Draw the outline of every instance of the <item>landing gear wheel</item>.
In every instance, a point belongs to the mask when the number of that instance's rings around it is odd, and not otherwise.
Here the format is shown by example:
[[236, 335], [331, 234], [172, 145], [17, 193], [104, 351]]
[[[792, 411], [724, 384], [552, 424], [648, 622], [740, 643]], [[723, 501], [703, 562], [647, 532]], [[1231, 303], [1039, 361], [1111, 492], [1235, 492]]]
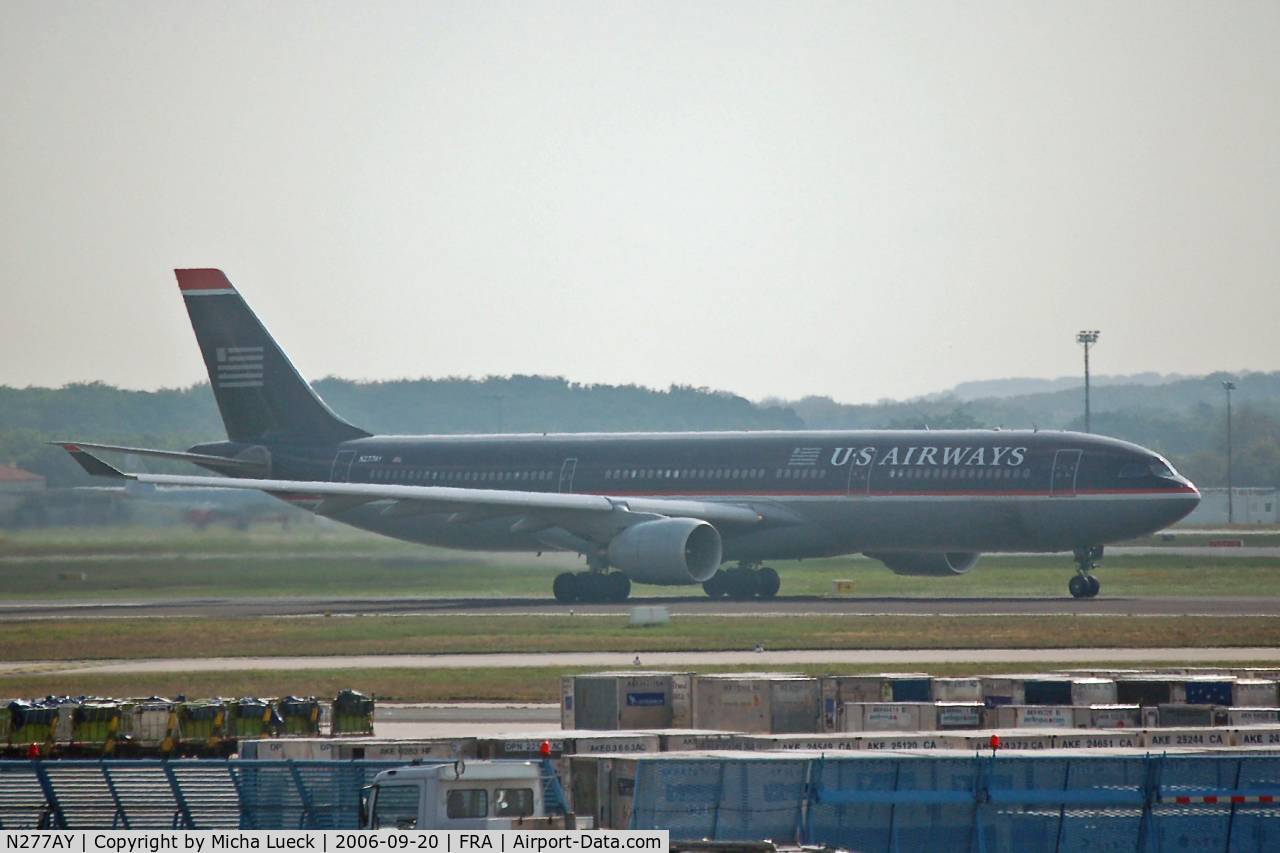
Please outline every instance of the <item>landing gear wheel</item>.
[[756, 573], [749, 569], [738, 568], [730, 570], [726, 573], [727, 588], [729, 597], [735, 600], [744, 600], [754, 597], [757, 592]]
[[1068, 587], [1070, 594], [1076, 599], [1088, 597], [1089, 584], [1087, 576], [1078, 574], [1071, 577], [1069, 581]]
[[1069, 580], [1069, 590], [1074, 598], [1092, 598], [1097, 596], [1100, 590], [1100, 581], [1091, 574], [1102, 558], [1104, 550], [1103, 546], [1076, 547], [1073, 554], [1077, 567], [1077, 574]]
[[717, 570], [707, 581], [703, 582], [702, 587], [709, 598], [714, 599], [724, 598], [728, 593], [725, 572]]
[[578, 577], [570, 572], [557, 575], [553, 583], [553, 593], [556, 600], [561, 603], [572, 603], [578, 599], [579, 593]]
[[605, 582], [605, 599], [611, 602], [620, 603], [628, 599], [631, 589], [631, 582], [629, 577], [621, 572], [614, 572], [602, 577]]
[[1087, 590], [1087, 598], [1093, 598], [1097, 596], [1100, 590], [1100, 581], [1094, 576], [1090, 575], [1086, 577], [1088, 589]]
[[776, 570], [770, 567], [764, 567], [756, 573], [756, 595], [762, 599], [770, 599], [775, 596], [780, 588], [780, 578]]

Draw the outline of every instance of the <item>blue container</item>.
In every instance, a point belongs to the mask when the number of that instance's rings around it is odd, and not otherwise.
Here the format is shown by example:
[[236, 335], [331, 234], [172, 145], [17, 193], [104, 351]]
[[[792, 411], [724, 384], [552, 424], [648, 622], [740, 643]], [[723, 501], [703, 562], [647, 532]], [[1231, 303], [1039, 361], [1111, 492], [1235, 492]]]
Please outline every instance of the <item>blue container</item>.
[[1186, 704], [1231, 706], [1233, 685], [1230, 681], [1198, 681], [1185, 681]]
[[1072, 705], [1072, 698], [1071, 681], [1067, 679], [1026, 679], [1024, 683], [1025, 705], [1051, 705], [1068, 706]]
[[897, 702], [931, 702], [931, 678], [913, 678], [895, 679], [890, 682], [892, 701]]

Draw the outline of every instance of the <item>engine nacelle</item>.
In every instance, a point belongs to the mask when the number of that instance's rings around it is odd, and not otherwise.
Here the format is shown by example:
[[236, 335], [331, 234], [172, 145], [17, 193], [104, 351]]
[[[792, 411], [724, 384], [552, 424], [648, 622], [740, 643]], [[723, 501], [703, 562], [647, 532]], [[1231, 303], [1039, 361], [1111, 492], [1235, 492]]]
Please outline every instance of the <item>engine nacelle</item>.
[[670, 518], [639, 523], [625, 529], [614, 537], [607, 549], [608, 561], [635, 581], [661, 585], [680, 585], [700, 583], [710, 578], [717, 570], [722, 560], [722, 543], [718, 530], [707, 522], [688, 518]]
[[980, 553], [950, 552], [895, 552], [893, 553], [867, 553], [866, 556], [882, 562], [893, 572], [898, 575], [917, 576], [944, 576], [965, 574], [974, 566], [980, 557]]

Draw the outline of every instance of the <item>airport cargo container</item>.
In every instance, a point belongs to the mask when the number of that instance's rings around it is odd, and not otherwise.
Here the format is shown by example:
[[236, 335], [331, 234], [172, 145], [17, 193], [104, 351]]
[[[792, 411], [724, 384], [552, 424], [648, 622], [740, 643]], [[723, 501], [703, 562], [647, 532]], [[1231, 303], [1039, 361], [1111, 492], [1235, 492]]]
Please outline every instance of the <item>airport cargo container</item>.
[[7, 701], [0, 704], [0, 745], [4, 745], [9, 743], [11, 712], [8, 707], [9, 703]]
[[227, 737], [259, 736], [266, 734], [264, 716], [271, 714], [269, 703], [251, 699], [238, 702], [228, 706], [217, 700], [175, 703], [174, 710], [176, 715], [178, 739], [181, 744], [211, 746]]
[[1117, 696], [1116, 701], [1121, 704], [1135, 704], [1146, 707], [1154, 707], [1176, 701], [1174, 697], [1174, 687], [1178, 680], [1176, 676], [1150, 674], [1152, 675], [1127, 676], [1116, 680]]
[[1243, 707], [1272, 707], [1280, 705], [1280, 692], [1277, 687], [1277, 681], [1266, 679], [1240, 678], [1234, 684], [1232, 696], [1232, 705]]
[[335, 735], [373, 734], [373, 721], [375, 709], [374, 699], [353, 690], [343, 690], [338, 693], [333, 702], [331, 731]]
[[1180, 697], [1175, 694], [1174, 702], [1180, 702], [1191, 705], [1209, 705], [1230, 706], [1233, 702], [1233, 690], [1235, 682], [1234, 678], [1199, 677], [1186, 679], [1182, 684], [1182, 693]]
[[1025, 705], [1067, 706], [1072, 704], [1072, 680], [1066, 677], [1042, 675], [1034, 677], [1028, 677], [1022, 681]]
[[567, 755], [661, 752], [661, 742], [658, 734], [639, 732], [619, 732], [603, 733], [591, 730], [563, 731], [477, 738], [477, 752], [480, 759], [536, 759], [542, 757], [541, 747], [544, 742], [549, 743], [551, 759]]
[[1230, 730], [1230, 742], [1231, 746], [1280, 748], [1280, 726], [1243, 726], [1235, 727]]
[[1072, 728], [1076, 727], [1075, 706], [1065, 705], [1010, 705], [994, 708], [996, 727], [1000, 729], [1019, 729], [1028, 728], [1045, 729]]
[[939, 731], [973, 729], [978, 729], [982, 727], [984, 707], [981, 701], [941, 701], [934, 704], [934, 728]]
[[940, 701], [953, 702], [982, 702], [982, 681], [975, 677], [970, 678], [950, 677], [933, 677], [931, 684], [931, 700], [936, 702]]
[[942, 742], [939, 735], [934, 732], [863, 732], [856, 735], [860, 749], [872, 751], [889, 750], [934, 750], [948, 747]]
[[1077, 728], [1103, 729], [1124, 728], [1140, 728], [1142, 724], [1141, 707], [1136, 705], [1100, 704], [1075, 708], [1075, 722]]
[[993, 735], [999, 737], [999, 751], [1028, 750], [1044, 750], [1053, 748], [1055, 732], [1044, 730], [1006, 730], [987, 730], [939, 735], [939, 740], [945, 748], [982, 751], [991, 749], [991, 739]]
[[118, 704], [111, 702], [83, 702], [74, 707], [72, 714], [72, 728], [70, 742], [77, 745], [103, 747], [113, 746], [119, 737], [121, 710]]
[[692, 718], [689, 705], [691, 674], [675, 672], [605, 672], [561, 678], [561, 711], [562, 727], [568, 729], [626, 730], [684, 728], [690, 725]]
[[1141, 734], [1138, 730], [1117, 731], [1119, 730], [1078, 729], [1055, 734], [1053, 740], [1055, 749], [1100, 749], [1141, 748]]
[[822, 697], [823, 729], [827, 731], [842, 731], [845, 727], [840, 715], [846, 703], [872, 703], [893, 701], [893, 682], [902, 681], [905, 686], [899, 689], [904, 693], [919, 692], [919, 683], [930, 678], [926, 673], [881, 673], [865, 675], [843, 675], [822, 677]]
[[[279, 718], [269, 700], [247, 697], [230, 703], [225, 707], [225, 725], [227, 734], [234, 738], [261, 737], [275, 733], [277, 729], [273, 722]], [[185, 724], [184, 710], [189, 707], [195, 707], [198, 703], [181, 703], [178, 708], [182, 723], [183, 740], [192, 739], [192, 733]]]
[[886, 691], [885, 700], [895, 702], [927, 702], [932, 701], [932, 678], [928, 676], [913, 676], [891, 676], [886, 679]]
[[164, 699], [155, 698], [122, 705], [122, 727], [133, 745], [145, 749], [160, 748], [168, 740], [176, 740], [178, 735], [178, 720], [176, 714], [176, 704]]
[[1024, 681], [1027, 676], [1019, 675], [995, 675], [980, 677], [984, 704], [990, 708], [1002, 705], [1021, 705], [1026, 704], [1025, 698]]
[[1083, 706], [1109, 704], [1117, 704], [1116, 682], [1108, 678], [1086, 677], [1088, 678], [1073, 678], [1071, 684], [1071, 704], [1077, 706]]
[[844, 709], [843, 717], [847, 731], [921, 731], [933, 728], [932, 718], [934, 713], [932, 703], [924, 702], [907, 702], [893, 703], [883, 702], [881, 703], [847, 703]]
[[244, 739], [239, 742], [239, 757], [245, 759], [342, 760], [446, 762], [477, 757], [476, 737], [413, 739], [298, 737], [287, 738]]
[[750, 733], [818, 732], [820, 719], [820, 682], [815, 678], [783, 674], [762, 674], [722, 675], [697, 675], [693, 681], [694, 727], [704, 729], [725, 729]]
[[1177, 747], [1190, 747], [1213, 748], [1230, 745], [1231, 732], [1224, 728], [1194, 727], [1184, 728], [1161, 728], [1141, 730], [1142, 746], [1146, 748], [1159, 749]]
[[320, 730], [321, 705], [313, 696], [304, 698], [288, 696], [276, 702], [276, 710], [283, 723], [283, 734], [301, 737], [316, 735]]
[[664, 752], [677, 751], [700, 751], [730, 748], [738, 733], [712, 730], [676, 729], [660, 729], [658, 730], [647, 730], [641, 733], [656, 735], [659, 739], [660, 750]]
[[1227, 709], [1228, 717], [1229, 726], [1254, 725], [1280, 725], [1280, 708], [1274, 707], [1232, 707]]
[[1229, 716], [1226, 707], [1199, 704], [1195, 705], [1182, 703], [1167, 703], [1159, 706], [1159, 722], [1161, 727], [1205, 727], [1227, 724]]
[[860, 748], [860, 737], [856, 734], [793, 734], [771, 735], [742, 735], [735, 738], [733, 744], [734, 749], [746, 751], [786, 750], [810, 750], [825, 751], [856, 750]]
[[55, 743], [59, 719], [59, 710], [56, 706], [40, 705], [14, 699], [8, 706], [10, 717], [9, 743], [16, 745], [39, 744], [51, 744]]

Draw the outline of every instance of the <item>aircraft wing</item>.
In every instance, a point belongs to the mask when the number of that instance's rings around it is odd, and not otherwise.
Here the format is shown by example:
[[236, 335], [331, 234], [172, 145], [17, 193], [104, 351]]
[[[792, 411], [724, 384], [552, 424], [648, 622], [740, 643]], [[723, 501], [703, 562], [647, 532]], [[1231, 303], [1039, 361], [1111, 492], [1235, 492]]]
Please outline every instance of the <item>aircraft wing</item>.
[[658, 516], [696, 518], [713, 523], [754, 525], [765, 520], [759, 511], [739, 504], [683, 499], [616, 497], [597, 495], [445, 487], [153, 474], [122, 472], [85, 450], [83, 445], [69, 443], [61, 445], [91, 475], [126, 479], [161, 486], [206, 487], [263, 491], [291, 502], [314, 504], [313, 511], [323, 515], [334, 515], [363, 504], [386, 502], [383, 512], [392, 515], [410, 515], [418, 513], [452, 513], [459, 522], [512, 515], [522, 517], [516, 523], [528, 531], [556, 525], [584, 535], [622, 527]]
[[64, 442], [50, 442], [66, 449], [73, 447], [92, 450], [114, 452], [172, 460], [190, 462], [198, 465], [233, 470], [243, 470], [247, 471], [262, 468], [262, 463], [258, 461], [179, 451], [173, 451], [83, 442], [68, 443]]

